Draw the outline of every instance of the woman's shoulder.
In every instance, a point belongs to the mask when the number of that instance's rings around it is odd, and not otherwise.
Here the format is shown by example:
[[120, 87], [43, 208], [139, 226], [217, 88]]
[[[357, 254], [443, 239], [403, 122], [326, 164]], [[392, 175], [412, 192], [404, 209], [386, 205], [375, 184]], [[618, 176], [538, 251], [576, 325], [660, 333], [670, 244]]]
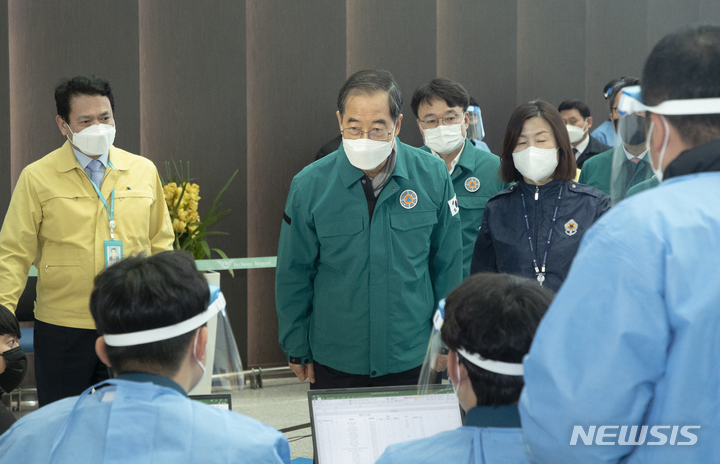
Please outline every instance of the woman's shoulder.
[[578, 195], [585, 195], [597, 198], [597, 199], [602, 200], [609, 199], [609, 196], [600, 190], [594, 187], [574, 181], [566, 181], [566, 188], [568, 191]]

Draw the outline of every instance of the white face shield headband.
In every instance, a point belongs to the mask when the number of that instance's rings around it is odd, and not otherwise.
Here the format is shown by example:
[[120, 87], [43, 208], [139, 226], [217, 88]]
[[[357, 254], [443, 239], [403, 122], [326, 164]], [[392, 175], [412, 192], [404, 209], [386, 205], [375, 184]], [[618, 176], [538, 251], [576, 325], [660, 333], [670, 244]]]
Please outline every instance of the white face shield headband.
[[225, 300], [223, 295], [220, 291], [219, 287], [210, 285], [211, 301], [206, 311], [184, 321], [167, 326], [153, 329], [129, 333], [119, 334], [103, 334], [106, 345], [116, 347], [140, 345], [170, 339], [187, 333], [201, 326], [206, 323], [214, 316], [225, 308]]

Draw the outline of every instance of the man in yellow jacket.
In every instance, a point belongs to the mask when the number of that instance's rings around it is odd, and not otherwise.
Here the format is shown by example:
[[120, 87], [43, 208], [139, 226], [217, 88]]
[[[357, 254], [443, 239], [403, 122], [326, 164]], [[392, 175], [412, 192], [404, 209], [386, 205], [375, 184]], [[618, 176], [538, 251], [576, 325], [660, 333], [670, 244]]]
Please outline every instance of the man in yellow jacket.
[[171, 249], [174, 236], [157, 170], [151, 161], [112, 146], [115, 134], [114, 103], [111, 87], [105, 79], [79, 76], [62, 82], [55, 90], [58, 128], [68, 140], [62, 147], [24, 168], [18, 180], [0, 234], [0, 303], [13, 311], [26, 284], [29, 268], [34, 263], [38, 270], [34, 339], [35, 367], [39, 401], [41, 406], [65, 397], [79, 395], [83, 390], [108, 376], [107, 370], [95, 354], [95, 341], [98, 336], [89, 309], [89, 299], [95, 275], [111, 263], [112, 253], [128, 256], [140, 253], [152, 254]]

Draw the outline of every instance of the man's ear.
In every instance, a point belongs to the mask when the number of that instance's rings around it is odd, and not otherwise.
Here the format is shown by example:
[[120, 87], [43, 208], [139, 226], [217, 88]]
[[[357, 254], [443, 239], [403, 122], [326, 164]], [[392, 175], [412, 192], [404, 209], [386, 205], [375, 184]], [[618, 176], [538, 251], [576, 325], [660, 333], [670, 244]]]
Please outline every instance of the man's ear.
[[206, 355], [206, 346], [208, 339], [208, 331], [207, 326], [203, 326], [198, 330], [197, 337], [197, 343], [196, 347], [191, 347], [191, 350], [195, 349], [195, 354], [200, 361], [204, 362]]
[[593, 124], [593, 120], [592, 116], [588, 116], [590, 117], [586, 118], [587, 126], [588, 131], [592, 126]]
[[650, 135], [649, 146], [653, 152], [658, 153], [662, 150], [662, 146], [666, 135], [666, 129], [661, 117], [654, 113], [649, 113], [650, 120], [653, 124], [652, 132]]
[[57, 125], [63, 136], [71, 136], [71, 135], [67, 129], [68, 126], [67, 126], [65, 121], [64, 121], [60, 115], [57, 115], [55, 120]]
[[342, 122], [342, 117], [339, 112], [340, 111], [336, 111], [336, 114], [338, 121], [340, 131], [344, 130], [343, 129]]
[[107, 367], [112, 367], [109, 359], [106, 352], [106, 346], [103, 335], [97, 338], [95, 345], [95, 350], [98, 357]]
[[400, 114], [397, 119], [395, 125], [395, 127], [394, 136], [397, 137], [400, 131], [401, 126], [401, 122], [403, 118], [403, 114]]

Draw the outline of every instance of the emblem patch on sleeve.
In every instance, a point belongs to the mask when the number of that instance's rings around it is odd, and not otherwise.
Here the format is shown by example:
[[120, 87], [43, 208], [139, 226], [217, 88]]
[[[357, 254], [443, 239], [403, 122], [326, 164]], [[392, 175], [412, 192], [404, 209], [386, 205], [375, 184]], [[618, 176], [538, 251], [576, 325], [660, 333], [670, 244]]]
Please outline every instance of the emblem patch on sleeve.
[[456, 194], [452, 199], [448, 201], [448, 202], [452, 216], [454, 216], [459, 213], [459, 209]]

